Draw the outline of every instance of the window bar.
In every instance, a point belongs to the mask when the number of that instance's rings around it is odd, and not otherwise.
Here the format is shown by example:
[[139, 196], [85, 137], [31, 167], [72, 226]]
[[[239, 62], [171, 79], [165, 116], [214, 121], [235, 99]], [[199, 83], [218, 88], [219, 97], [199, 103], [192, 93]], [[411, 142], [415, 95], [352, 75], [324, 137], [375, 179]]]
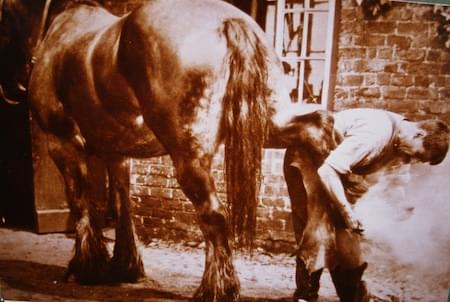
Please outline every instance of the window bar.
[[285, 4], [285, 0], [277, 0], [276, 3], [276, 12], [275, 33], [275, 48], [276, 52], [280, 57], [282, 56], [283, 48], [284, 34]]
[[[309, 25], [310, 13], [306, 12], [304, 12], [303, 21], [303, 29], [301, 45], [301, 49], [300, 56], [302, 57], [307, 57], [309, 30]], [[301, 60], [300, 63], [300, 75], [298, 81], [298, 95], [297, 102], [303, 102], [304, 91], [305, 74], [306, 60]], [[304, 3], [305, 9], [309, 9], [310, 7], [310, 0], [305, 0]]]
[[338, 10], [340, 10], [340, 5], [339, 1], [328, 1], [328, 9], [330, 13], [328, 14], [327, 35], [324, 72], [322, 91], [322, 96], [321, 103], [323, 109], [331, 109], [333, 96], [333, 89], [336, 75], [334, 71], [335, 67], [334, 64], [336, 64], [334, 58], [336, 55], [337, 50], [334, 42], [336, 42], [337, 38], [336, 29], [338, 25], [337, 20], [333, 15], [337, 14]]

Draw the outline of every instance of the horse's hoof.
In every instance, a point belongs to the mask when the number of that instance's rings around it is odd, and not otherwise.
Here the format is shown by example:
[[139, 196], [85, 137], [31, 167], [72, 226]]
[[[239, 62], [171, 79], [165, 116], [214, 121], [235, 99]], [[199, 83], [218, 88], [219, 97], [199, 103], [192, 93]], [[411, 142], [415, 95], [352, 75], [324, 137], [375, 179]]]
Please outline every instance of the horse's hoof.
[[316, 293], [309, 293], [305, 294], [304, 292], [301, 292], [297, 289], [294, 294], [293, 297], [293, 302], [314, 302], [318, 301], [318, 294]]
[[239, 290], [238, 288], [230, 288], [226, 290], [224, 290], [223, 294], [220, 294], [209, 291], [202, 291], [202, 288], [199, 288], [194, 295], [192, 299], [192, 301], [199, 302], [236, 302], [240, 301], [240, 297]]
[[110, 275], [111, 281], [116, 282], [132, 283], [136, 283], [140, 279], [145, 277], [145, 272], [143, 264], [140, 258], [137, 263], [129, 264], [125, 264], [117, 261], [113, 258], [110, 265]]
[[64, 276], [64, 280], [68, 281], [71, 276], [73, 275], [76, 281], [81, 284], [94, 284], [109, 283], [109, 260], [102, 257], [93, 258], [86, 261], [81, 261], [80, 258], [74, 258], [70, 262], [67, 270]]

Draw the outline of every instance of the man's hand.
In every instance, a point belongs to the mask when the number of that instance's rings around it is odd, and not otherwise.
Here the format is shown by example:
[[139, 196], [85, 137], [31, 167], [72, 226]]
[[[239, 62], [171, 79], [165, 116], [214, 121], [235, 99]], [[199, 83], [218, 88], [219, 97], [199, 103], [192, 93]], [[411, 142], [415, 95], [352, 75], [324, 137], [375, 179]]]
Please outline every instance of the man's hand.
[[325, 163], [318, 169], [318, 174], [320, 178], [322, 183], [329, 194], [330, 198], [334, 203], [334, 207], [336, 208], [343, 219], [345, 226], [352, 231], [362, 235], [363, 231], [362, 225], [356, 217], [346, 197], [344, 188], [339, 175], [331, 166]]

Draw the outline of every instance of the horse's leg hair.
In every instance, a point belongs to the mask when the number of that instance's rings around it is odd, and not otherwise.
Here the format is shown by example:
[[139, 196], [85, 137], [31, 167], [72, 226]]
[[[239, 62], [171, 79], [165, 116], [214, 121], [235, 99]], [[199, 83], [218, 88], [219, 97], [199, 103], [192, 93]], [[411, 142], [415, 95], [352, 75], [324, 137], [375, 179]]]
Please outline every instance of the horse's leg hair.
[[83, 147], [77, 140], [68, 138], [62, 139], [50, 134], [48, 136], [49, 153], [57, 166], [63, 177], [65, 182], [65, 189], [72, 215], [74, 215], [76, 222], [76, 235], [74, 251], [74, 257], [70, 260], [65, 277], [66, 281], [73, 274], [78, 282], [89, 284], [102, 282], [106, 280], [108, 275], [108, 269], [109, 255], [103, 240], [97, 212], [95, 205], [92, 200], [88, 200], [88, 193], [89, 185], [95, 185], [89, 183], [88, 176], [88, 167], [86, 155]]
[[117, 205], [116, 235], [112, 261], [111, 260], [112, 278], [116, 281], [134, 282], [145, 275], [143, 264], [138, 250], [136, 245], [134, 225], [132, 219], [132, 205], [129, 196], [129, 159], [121, 159], [117, 160], [109, 160], [107, 163], [109, 181], [110, 201]]
[[216, 195], [213, 181], [210, 171], [210, 157], [208, 154], [208, 158], [198, 159], [182, 159], [174, 162], [177, 170], [178, 180], [184, 192], [193, 203], [196, 208], [200, 227], [205, 237], [206, 245], [205, 268], [201, 284], [194, 295], [194, 301], [235, 301], [239, 300], [239, 282], [232, 263], [231, 250], [228, 243], [228, 238], [229, 228], [226, 217], [226, 211]]

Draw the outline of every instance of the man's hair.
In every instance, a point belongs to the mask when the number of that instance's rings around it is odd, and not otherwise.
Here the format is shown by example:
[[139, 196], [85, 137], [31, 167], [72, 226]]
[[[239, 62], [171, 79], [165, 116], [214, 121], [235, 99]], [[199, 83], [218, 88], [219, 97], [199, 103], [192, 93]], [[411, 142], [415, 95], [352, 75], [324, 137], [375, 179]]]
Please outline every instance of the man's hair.
[[449, 146], [449, 135], [450, 131], [448, 125], [444, 122], [440, 120], [434, 119], [419, 122], [419, 126], [426, 132], [426, 134], [423, 140], [423, 144], [425, 151], [425, 156], [428, 160], [431, 165], [436, 165], [443, 161], [447, 153]]

